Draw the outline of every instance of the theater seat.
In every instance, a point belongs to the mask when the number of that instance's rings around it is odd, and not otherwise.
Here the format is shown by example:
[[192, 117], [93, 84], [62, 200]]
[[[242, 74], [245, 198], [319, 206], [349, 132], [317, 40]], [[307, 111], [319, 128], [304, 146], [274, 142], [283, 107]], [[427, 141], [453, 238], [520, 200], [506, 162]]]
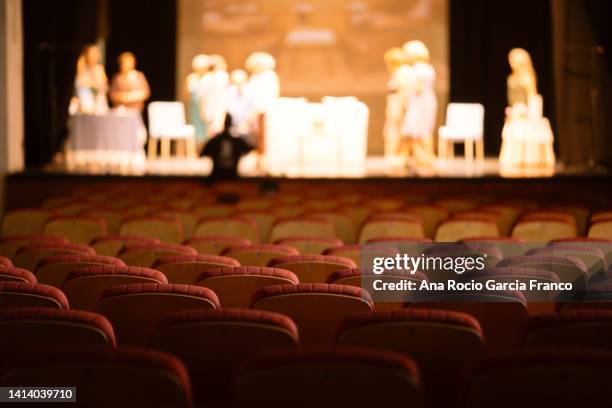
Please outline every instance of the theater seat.
[[42, 234], [45, 223], [53, 214], [52, 211], [43, 209], [25, 208], [16, 210], [10, 211], [4, 215], [2, 225], [2, 230], [0, 235], [4, 237], [18, 235], [33, 235]]
[[12, 261], [8, 258], [7, 258], [0, 256], [0, 267], [12, 267], [13, 265]]
[[506, 350], [516, 348], [520, 342], [522, 331], [529, 317], [525, 299], [521, 292], [514, 291], [472, 290], [474, 291], [431, 292], [419, 294], [415, 293], [412, 297], [407, 299], [406, 306], [410, 309], [438, 309], [449, 310], [466, 313], [477, 319], [481, 326], [486, 340], [487, 349], [491, 351]]
[[47, 257], [65, 255], [95, 255], [95, 251], [91, 247], [84, 245], [68, 243], [64, 243], [53, 241], [37, 241], [25, 247], [20, 248], [17, 252], [14, 258], [14, 266], [32, 271], [33, 271], [41, 260]]
[[533, 316], [530, 320], [522, 344], [522, 348], [554, 348], [597, 349], [611, 350], [612, 346], [612, 310], [587, 309], [578, 310], [563, 310], [559, 312]]
[[293, 255], [299, 255], [299, 251], [292, 247], [286, 245], [264, 244], [257, 244], [255, 245], [248, 245], [234, 246], [227, 249], [222, 253], [225, 256], [235, 259], [240, 262], [241, 265], [250, 266], [267, 266], [272, 259], [279, 257]]
[[297, 328], [290, 318], [276, 313], [244, 309], [225, 309], [221, 310], [192, 310], [173, 313], [162, 318], [153, 331], [149, 343], [150, 347], [168, 352], [180, 358], [187, 365], [194, 388], [195, 398], [198, 405], [226, 406], [230, 401], [235, 369], [244, 359], [264, 350], [295, 348], [300, 343]]
[[334, 226], [331, 222], [315, 217], [294, 217], [292, 218], [282, 218], [277, 220], [273, 226], [270, 235], [270, 241], [274, 242], [284, 238], [300, 236], [303, 237], [331, 237], [335, 236]]
[[204, 271], [221, 267], [236, 267], [241, 265], [237, 260], [225, 256], [207, 255], [173, 255], [159, 258], [152, 264], [152, 269], [158, 270], [164, 274], [170, 283], [190, 284], [194, 284], [200, 275]]
[[217, 255], [221, 255], [222, 252], [233, 246], [251, 245], [251, 241], [247, 239], [236, 237], [210, 236], [204, 237], [198, 237], [196, 236], [183, 242], [184, 245], [194, 248], [198, 254]]
[[257, 243], [260, 239], [260, 235], [259, 228], [256, 222], [248, 218], [236, 216], [228, 216], [226, 217], [219, 217], [203, 218], [199, 220], [195, 228], [194, 235], [197, 236], [224, 236], [248, 239], [249, 241]]
[[159, 284], [148, 283], [144, 284], [136, 284], [118, 285], [104, 291], [100, 297], [96, 306], [95, 311], [107, 317], [111, 322], [115, 330], [119, 345], [135, 344], [144, 346], [147, 342], [149, 334], [159, 318], [165, 314], [176, 311], [191, 309], [219, 309], [220, 305], [216, 294], [210, 289], [198, 286], [175, 284]]
[[290, 351], [280, 351], [264, 353], [248, 361], [238, 373], [235, 407], [266, 407], [270, 408], [301, 407], [335, 408], [340, 407], [352, 407], [419, 408], [424, 406], [418, 369], [412, 359], [401, 354], [387, 351], [345, 348], [329, 349], [325, 348]]
[[596, 238], [607, 239], [612, 240], [612, 219], [603, 219], [593, 223], [590, 227], [588, 231], [588, 238]]
[[121, 267], [125, 266], [124, 262], [117, 258], [107, 256], [91, 255], [74, 255], [63, 255], [47, 257], [40, 261], [34, 272], [39, 283], [45, 284], [61, 288], [67, 277], [72, 271], [90, 266], [100, 266], [104, 265]]
[[0, 266], [0, 282], [4, 282], [11, 281], [27, 283], [35, 284], [38, 283], [35, 275], [25, 269], [15, 268], [7, 266]]
[[112, 256], [116, 257], [125, 246], [139, 244], [158, 244], [161, 242], [155, 238], [151, 238], [140, 236], [129, 236], [111, 235], [109, 236], [99, 237], [93, 240], [90, 245], [99, 255]]
[[276, 268], [262, 267], [242, 266], [240, 267], [231, 267], [211, 269], [202, 273], [197, 279], [196, 285], [206, 287], [212, 289], [219, 297], [223, 308], [229, 307], [234, 308], [246, 308], [250, 307], [252, 299], [256, 292], [265, 287], [273, 285], [292, 284], [298, 284], [299, 280], [295, 274], [287, 270]]
[[552, 272], [558, 277], [561, 282], [573, 283], [575, 289], [581, 289], [585, 287], [588, 278], [586, 266], [581, 260], [573, 256], [529, 255], [531, 256], [512, 257], [504, 259], [497, 264], [497, 267], [520, 267], [545, 270]]
[[612, 367], [612, 353], [582, 350], [572, 350], [538, 351], [534, 350], [509, 353], [483, 358], [473, 366], [466, 376], [467, 381], [463, 388], [464, 390], [463, 406], [469, 408], [493, 407], [500, 408], [533, 407], [552, 407], [571, 408], [580, 406], [589, 407], [605, 406], [609, 400], [609, 373]]
[[192, 248], [188, 246], [172, 244], [140, 244], [128, 245], [121, 250], [118, 256], [121, 259], [129, 266], [133, 266], [149, 268], [158, 259], [166, 256], [181, 255], [197, 255], [197, 252]]
[[280, 313], [289, 316], [297, 324], [302, 344], [307, 345], [330, 345], [334, 342], [339, 324], [346, 318], [355, 313], [367, 311], [372, 311], [373, 305], [369, 294], [364, 290], [353, 286], [322, 284], [300, 284], [296, 285], [280, 285], [270, 286], [260, 290], [255, 295], [252, 302], [252, 308]]
[[412, 219], [407, 219], [399, 217], [389, 217], [382, 219], [372, 219], [365, 222], [361, 228], [358, 241], [360, 243], [364, 243], [373, 239], [389, 237], [396, 237], [400, 236], [418, 238], [425, 238], [425, 232], [421, 220], [416, 218]]
[[526, 215], [515, 225], [512, 231], [512, 236], [521, 239], [525, 242], [531, 242], [544, 244], [557, 239], [577, 237], [577, 228], [574, 220], [571, 216], [567, 219], [561, 217], [529, 216]]
[[5, 257], [9, 259], [13, 259], [18, 250], [22, 247], [27, 246], [34, 242], [47, 241], [51, 241], [61, 243], [67, 243], [67, 240], [61, 237], [48, 236], [42, 235], [18, 235], [16, 236], [11, 236], [0, 238], [0, 257]]
[[480, 325], [476, 319], [465, 313], [446, 310], [412, 309], [357, 314], [347, 318], [340, 329], [336, 342], [337, 346], [381, 349], [399, 352], [414, 358], [421, 371], [429, 406], [443, 407], [452, 406], [455, 396], [452, 392], [440, 392], [443, 390], [454, 391], [464, 369], [473, 358], [483, 353], [485, 349], [485, 341]]
[[185, 239], [182, 225], [180, 221], [173, 217], [151, 216], [132, 216], [125, 219], [122, 223], [119, 230], [119, 234], [128, 236], [139, 235], [157, 239], [164, 243], [173, 244], [179, 244]]
[[113, 235], [118, 234], [120, 226], [122, 222], [128, 215], [127, 211], [104, 207], [96, 206], [93, 208], [88, 208], [81, 211], [76, 214], [78, 215], [93, 216], [101, 218], [105, 220], [107, 227], [107, 233]]
[[43, 232], [46, 235], [60, 236], [73, 243], [86, 245], [90, 243], [94, 238], [102, 236], [108, 233], [106, 222], [103, 218], [94, 216], [76, 215], [58, 215], [48, 218], [44, 225]]
[[116, 350], [109, 348], [67, 348], [67, 349], [48, 351], [34, 351], [30, 354], [17, 356], [5, 362], [0, 375], [0, 383], [18, 386], [32, 386], [32, 384], [43, 384], [47, 386], [76, 386], [76, 397], [79, 406], [91, 408], [113, 408], [156, 407], [192, 408], [191, 386], [187, 370], [178, 359], [166, 353], [157, 351], [125, 348]]
[[[373, 258], [378, 257], [386, 257], [395, 256], [398, 252], [397, 246], [386, 243], [379, 244], [377, 243], [369, 243], [365, 244], [345, 245], [326, 249], [323, 253], [323, 255], [333, 256], [346, 258], [352, 260], [358, 267], [371, 268], [373, 265]], [[419, 247], [420, 245], [416, 243], [415, 248]]]
[[69, 301], [72, 308], [82, 310], [94, 310], [98, 299], [104, 291], [114, 286], [137, 283], [157, 283], [164, 284], [168, 283], [166, 278], [161, 272], [151, 269], [138, 267], [120, 266], [94, 266], [75, 270], [68, 275], [63, 285], [62, 289]]
[[64, 309], [69, 309], [68, 302], [64, 294], [58, 289], [51, 286], [45, 285], [17, 282], [0, 282], [0, 308], [17, 307], [48, 307]]
[[599, 248], [578, 244], [569, 244], [555, 243], [539, 248], [534, 248], [525, 253], [526, 256], [536, 255], [551, 256], [572, 256], [581, 260], [585, 264], [587, 275], [590, 276], [605, 271], [608, 267], [604, 252]]
[[324, 255], [294, 255], [276, 258], [270, 261], [268, 265], [271, 267], [285, 269], [295, 273], [302, 283], [324, 283], [329, 275], [334, 272], [342, 269], [353, 268], [357, 267], [352, 260], [345, 258], [336, 256]]
[[422, 205], [414, 205], [403, 208], [407, 213], [416, 215], [422, 222], [425, 234], [426, 237], [433, 238], [436, 229], [439, 224], [451, 214], [445, 207], [438, 205], [430, 205], [424, 204]]
[[12, 308], [0, 309], [0, 350], [13, 352], [17, 351], [29, 352], [44, 348], [74, 346], [115, 347], [115, 338], [113, 328], [106, 318], [93, 312], [37, 307], [35, 308]]
[[500, 235], [498, 226], [495, 221], [486, 220], [464, 219], [450, 219], [452, 220], [443, 221], [438, 227], [435, 234], [435, 241], [440, 242], [454, 242], [471, 237], [486, 236], [490, 236], [494, 237]]
[[334, 237], [289, 237], [291, 238], [286, 238], [276, 241], [275, 244], [291, 246], [297, 249], [301, 255], [318, 255], [323, 253], [323, 251], [329, 248], [334, 247], [342, 246], [343, 242], [339, 239]]

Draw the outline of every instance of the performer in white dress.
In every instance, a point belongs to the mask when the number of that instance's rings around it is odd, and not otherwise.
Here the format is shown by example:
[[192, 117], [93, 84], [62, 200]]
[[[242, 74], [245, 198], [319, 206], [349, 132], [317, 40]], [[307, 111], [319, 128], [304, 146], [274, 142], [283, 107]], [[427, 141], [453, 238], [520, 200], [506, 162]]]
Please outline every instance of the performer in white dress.
[[258, 138], [258, 152], [263, 153], [265, 148], [264, 144], [265, 136], [265, 115], [268, 108], [280, 95], [280, 83], [279, 78], [275, 70], [276, 66], [276, 60], [269, 54], [261, 52], [252, 53], [247, 59], [246, 64], [246, 69], [250, 72], [249, 87], [254, 99], [255, 111], [258, 116], [257, 132]]
[[437, 100], [434, 88], [436, 76], [435, 70], [431, 64], [429, 52], [425, 44], [419, 41], [411, 41], [402, 46], [410, 68], [410, 72], [407, 79], [405, 100], [406, 106], [405, 112], [401, 127], [401, 132], [404, 139], [404, 151], [409, 163], [413, 160], [417, 167], [425, 166], [430, 167], [433, 163], [435, 158], [433, 150], [433, 137], [436, 126], [437, 110]]
[[77, 72], [75, 82], [75, 86], [77, 106], [76, 109], [79, 113], [94, 114], [105, 114], [108, 110], [108, 102], [107, 98], [108, 86], [108, 79], [105, 72], [104, 67], [101, 63], [101, 55], [97, 46], [93, 44], [89, 44], [83, 51], [77, 62]]
[[509, 106], [506, 110], [506, 120], [502, 134], [502, 148], [500, 154], [500, 165], [505, 169], [518, 168], [554, 168], [555, 158], [553, 147], [554, 136], [549, 121], [543, 115], [543, 100], [537, 89], [537, 77], [529, 54], [525, 49], [516, 48], [511, 50], [508, 57], [512, 72], [507, 81], [508, 102]]
[[406, 89], [407, 78], [410, 74], [410, 69], [406, 63], [405, 55], [402, 49], [398, 47], [390, 48], [384, 55], [384, 58], [390, 77], [388, 84], [388, 91], [385, 115], [385, 122], [383, 131], [384, 143], [384, 152], [385, 158], [393, 160], [400, 153], [401, 135], [400, 130], [405, 107], [405, 95], [402, 91]]
[[225, 98], [226, 110], [232, 117], [232, 133], [236, 136], [244, 138], [251, 146], [256, 142], [252, 140], [253, 132], [253, 128], [256, 120], [255, 103], [252, 93], [248, 85], [248, 75], [244, 70], [238, 69], [231, 72], [231, 85], [227, 88]]
[[200, 84], [202, 79], [210, 69], [210, 59], [208, 55], [200, 54], [194, 57], [192, 61], [192, 72], [186, 77], [184, 87], [184, 100], [187, 107], [187, 115], [189, 123], [195, 127], [196, 132], [195, 136], [198, 149], [200, 152], [208, 138], [207, 125], [202, 116], [202, 105], [201, 88]]
[[202, 99], [202, 116], [206, 122], [209, 136], [212, 136], [222, 131], [224, 126], [225, 112], [224, 97], [226, 90], [229, 85], [229, 75], [227, 71], [227, 65], [224, 58], [218, 55], [210, 55], [211, 66], [211, 70], [202, 77], [200, 84], [200, 95]]

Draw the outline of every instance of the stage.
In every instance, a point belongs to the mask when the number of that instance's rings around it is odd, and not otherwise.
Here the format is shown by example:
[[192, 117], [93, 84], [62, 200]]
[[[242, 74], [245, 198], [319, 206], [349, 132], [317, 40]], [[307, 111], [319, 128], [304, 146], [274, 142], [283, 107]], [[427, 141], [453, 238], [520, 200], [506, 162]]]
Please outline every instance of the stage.
[[[264, 162], [258, 163], [256, 155], [250, 155], [243, 158], [239, 165], [239, 175], [243, 178], [259, 178], [318, 179], [379, 179], [389, 178], [393, 179], [416, 178], [432, 179], [441, 178], [469, 178], [477, 179], [485, 177], [518, 178], [544, 178], [577, 173], [572, 169], [566, 168], [560, 163], [553, 169], [541, 168], [505, 169], [500, 166], [497, 158], [486, 158], [483, 163], [475, 162], [471, 163], [462, 158], [446, 159], [436, 159], [431, 166], [412, 166], [404, 164], [401, 158], [387, 158], [380, 156], [368, 156], [362, 166], [337, 166], [332, 163], [328, 166], [312, 166], [302, 163], [295, 163], [282, 172], [269, 170]], [[105, 165], [99, 164], [69, 165], [60, 158], [38, 170], [45, 173], [59, 175], [124, 176], [172, 176], [205, 178], [211, 173], [212, 163], [208, 158], [192, 159], [178, 157], [165, 160], [159, 159], [125, 165]], [[598, 174], [589, 170], [583, 171], [578, 170], [580, 174]]]

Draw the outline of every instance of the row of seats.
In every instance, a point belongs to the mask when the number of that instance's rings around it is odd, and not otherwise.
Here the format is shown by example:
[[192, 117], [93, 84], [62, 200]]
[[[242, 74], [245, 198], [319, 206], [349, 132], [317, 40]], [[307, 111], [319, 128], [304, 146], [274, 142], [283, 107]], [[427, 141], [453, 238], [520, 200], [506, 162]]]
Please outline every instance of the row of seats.
[[[339, 240], [348, 244], [357, 242], [362, 243], [377, 239], [398, 237], [413, 238], [431, 238], [440, 242], [454, 242], [465, 238], [511, 236], [529, 242], [542, 242], [585, 235], [594, 238], [612, 239], [612, 213], [608, 210], [591, 211], [588, 207], [578, 205], [550, 206], [533, 210], [517, 204], [499, 203], [480, 205], [468, 199], [441, 200], [431, 204], [408, 205], [400, 199], [384, 198], [349, 204], [330, 198], [288, 205], [261, 198], [241, 201], [236, 204], [219, 204], [214, 202], [214, 197], [208, 197], [205, 203], [183, 198], [171, 199], [168, 203], [135, 201], [114, 201], [106, 205], [79, 197], [50, 202], [50, 208], [13, 210], [4, 217], [2, 236], [13, 235], [43, 234], [63, 236], [75, 243], [87, 244], [96, 238], [107, 235], [142, 235], [159, 239], [163, 242], [177, 244], [193, 237], [222, 235], [247, 239], [254, 243], [263, 242], [275, 243], [293, 237], [315, 237]], [[126, 208], [115, 208], [118, 202]]]

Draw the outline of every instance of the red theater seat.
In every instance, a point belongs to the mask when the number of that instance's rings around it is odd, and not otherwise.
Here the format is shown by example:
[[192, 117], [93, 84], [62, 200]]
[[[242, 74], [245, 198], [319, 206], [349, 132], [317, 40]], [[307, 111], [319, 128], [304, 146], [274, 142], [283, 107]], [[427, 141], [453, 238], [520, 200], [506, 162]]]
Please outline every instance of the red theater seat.
[[48, 236], [44, 235], [18, 235], [16, 236], [12, 236], [0, 238], [0, 257], [5, 257], [9, 259], [13, 259], [18, 250], [23, 247], [27, 246], [34, 242], [45, 241], [52, 241], [62, 243], [67, 243], [67, 240], [61, 237]]
[[264, 353], [247, 362], [238, 373], [235, 407], [267, 407], [272, 408], [289, 407], [382, 407], [389, 408], [412, 407], [416, 408], [424, 406], [420, 385], [419, 371], [412, 359], [398, 353], [376, 350], [350, 349], [340, 348], [336, 349], [311, 349], [292, 351], [281, 351]]
[[11, 260], [7, 258], [0, 256], [0, 266], [3, 267], [12, 267], [13, 265]]
[[267, 266], [270, 261], [275, 258], [290, 255], [299, 255], [299, 251], [292, 247], [284, 245], [262, 244], [256, 245], [248, 245], [231, 247], [224, 251], [222, 255], [235, 259], [239, 261], [241, 265], [250, 266]]
[[420, 295], [416, 294], [411, 298], [407, 300], [409, 309], [441, 309], [462, 312], [470, 315], [477, 319], [481, 326], [487, 342], [487, 349], [492, 350], [509, 349], [516, 348], [520, 342], [521, 335], [528, 318], [528, 312], [524, 296], [519, 291], [475, 291], [432, 292]]
[[253, 299], [252, 309], [266, 310], [288, 315], [298, 326], [302, 343], [306, 345], [331, 345], [334, 341], [339, 324], [347, 317], [355, 313], [367, 311], [372, 311], [373, 305], [369, 294], [364, 290], [353, 286], [322, 284], [300, 284], [296, 285], [281, 285], [269, 286], [257, 292]]
[[186, 368], [177, 358], [162, 352], [138, 349], [84, 348], [69, 348], [61, 350], [33, 352], [27, 355], [21, 355], [4, 362], [0, 376], [0, 383], [16, 386], [32, 386], [32, 384], [43, 384], [47, 386], [76, 386], [76, 397], [79, 406], [91, 408], [110, 408], [159, 407], [192, 408], [191, 386]]
[[90, 245], [99, 255], [112, 256], [117, 256], [125, 246], [137, 244], [158, 244], [161, 242], [155, 238], [151, 238], [140, 236], [126, 236], [112, 235], [110, 236], [100, 237], [93, 240]]
[[522, 345], [523, 348], [564, 348], [587, 349], [605, 349], [610, 350], [612, 346], [612, 310], [586, 309], [579, 310], [563, 310], [559, 312], [535, 316], [530, 319]]
[[168, 352], [180, 358], [187, 365], [194, 387], [196, 402], [200, 405], [204, 402], [210, 404], [227, 405], [230, 400], [234, 371], [241, 361], [255, 353], [264, 350], [295, 348], [299, 342], [298, 330], [292, 320], [285, 316], [271, 312], [243, 309], [224, 309], [222, 310], [192, 310], [173, 313], [164, 317], [155, 328], [151, 336], [149, 345], [154, 348]]
[[38, 283], [35, 275], [28, 271], [24, 269], [10, 267], [4, 266], [0, 266], [0, 282], [13, 281], [35, 284]]
[[371, 268], [372, 264], [373, 258], [378, 257], [384, 257], [395, 256], [398, 252], [397, 246], [383, 243], [384, 244], [368, 244], [346, 245], [326, 249], [322, 255], [326, 255], [346, 258], [353, 261], [358, 267]]
[[69, 274], [64, 283], [62, 289], [69, 301], [72, 308], [82, 310], [94, 310], [98, 299], [104, 291], [114, 286], [137, 283], [168, 283], [166, 277], [161, 272], [151, 269], [137, 267], [119, 266], [94, 266], [73, 271]]
[[52, 286], [35, 284], [18, 282], [0, 282], [0, 308], [15, 307], [47, 307], [65, 309], [69, 308], [67, 299], [63, 293], [58, 289]]
[[127, 265], [148, 268], [158, 259], [166, 256], [181, 255], [197, 255], [197, 252], [192, 248], [188, 246], [172, 244], [163, 244], [140, 244], [128, 245], [121, 250], [118, 257], [124, 261]]
[[512, 257], [501, 260], [496, 267], [520, 267], [544, 270], [552, 272], [558, 277], [561, 282], [573, 283], [575, 288], [579, 289], [585, 287], [588, 278], [586, 265], [579, 259], [573, 256], [532, 255], [528, 256]]
[[10, 211], [4, 215], [2, 225], [1, 236], [5, 237], [17, 235], [34, 235], [43, 233], [43, 228], [45, 223], [53, 214], [51, 211], [43, 209], [29, 209], [25, 208], [16, 210]]
[[19, 249], [14, 258], [14, 266], [33, 271], [41, 260], [47, 257], [72, 254], [91, 255], [95, 255], [94, 249], [85, 245], [66, 243], [54, 241], [37, 241]]
[[273, 226], [270, 235], [270, 241], [274, 242], [280, 239], [299, 236], [302, 237], [331, 237], [335, 236], [334, 226], [331, 222], [315, 217], [291, 217], [289, 218], [282, 218], [276, 221]]
[[0, 309], [0, 350], [9, 351], [23, 351], [28, 352], [43, 348], [73, 346], [115, 347], [115, 338], [113, 328], [105, 317], [91, 312], [37, 307], [39, 308], [12, 308]]
[[357, 314], [346, 319], [340, 330], [336, 341], [337, 345], [343, 346], [382, 349], [400, 352], [413, 357], [419, 366], [423, 377], [423, 383], [427, 390], [426, 395], [431, 398], [427, 406], [451, 406], [455, 397], [452, 392], [441, 392], [441, 390], [454, 390], [466, 365], [475, 357], [484, 352], [485, 347], [483, 335], [478, 321], [468, 314], [445, 310], [412, 309]]
[[491, 407], [502, 408], [531, 407], [598, 407], [606, 405], [609, 400], [609, 373], [612, 367], [612, 354], [602, 352], [579, 350], [534, 351], [510, 353], [483, 358], [467, 373], [462, 406], [469, 408]]
[[107, 230], [106, 221], [102, 218], [94, 216], [76, 215], [56, 215], [51, 217], [46, 221], [42, 232], [46, 235], [60, 236], [73, 243], [86, 245], [90, 243], [93, 239], [107, 234]]
[[218, 217], [204, 218], [199, 220], [194, 232], [194, 236], [226, 236], [247, 239], [252, 242], [259, 242], [260, 236], [259, 228], [256, 222], [248, 218], [236, 216], [230, 217]]
[[273, 259], [269, 262], [269, 266], [277, 268], [286, 269], [296, 274], [302, 283], [321, 283], [326, 282], [328, 276], [332, 273], [338, 270], [357, 267], [352, 260], [343, 257], [324, 255], [295, 255], [293, 256], [286, 256]]
[[60, 255], [45, 258], [41, 260], [35, 270], [35, 274], [39, 283], [45, 284], [61, 288], [68, 275], [75, 270], [90, 266], [100, 266], [104, 265], [121, 267], [126, 265], [120, 259], [108, 256], [90, 255]]
[[172, 312], [189, 309], [219, 309], [220, 305], [216, 294], [210, 289], [198, 286], [175, 284], [148, 284], [131, 284], [115, 286], [105, 291], [99, 299], [95, 310], [108, 318], [115, 329], [119, 344], [135, 344], [142, 345], [146, 344], [151, 330], [162, 315]]
[[158, 270], [164, 274], [170, 283], [192, 284], [196, 282], [201, 273], [207, 270], [214, 269], [221, 267], [237, 267], [241, 264], [236, 260], [225, 256], [207, 255], [174, 255], [160, 258], [153, 263], [152, 269]]
[[184, 234], [182, 224], [178, 219], [173, 217], [153, 216], [133, 216], [125, 219], [122, 223], [119, 230], [119, 234], [128, 236], [139, 235], [157, 239], [164, 243], [173, 244], [180, 244], [184, 239]]
[[206, 237], [194, 237], [186, 240], [183, 244], [194, 248], [198, 254], [219, 255], [227, 249], [233, 246], [238, 246], [251, 245], [251, 241], [247, 239], [235, 237], [210, 236]]
[[286, 238], [276, 241], [275, 244], [291, 246], [297, 249], [301, 255], [317, 255], [322, 254], [325, 249], [341, 246], [344, 244], [340, 239], [332, 237], [292, 237], [290, 238]]
[[365, 222], [361, 228], [358, 241], [360, 243], [364, 243], [373, 239], [381, 238], [403, 236], [403, 237], [424, 238], [425, 236], [425, 232], [421, 220], [415, 217], [414, 219], [406, 219], [402, 217], [386, 217], [382, 219], [372, 219]]
[[196, 284], [202, 286], [212, 289], [220, 298], [222, 307], [245, 308], [250, 307], [253, 297], [257, 291], [271, 285], [294, 284], [298, 284], [299, 280], [295, 274], [289, 271], [277, 268], [243, 266], [241, 267], [230, 267], [213, 269], [203, 272], [198, 278]]

